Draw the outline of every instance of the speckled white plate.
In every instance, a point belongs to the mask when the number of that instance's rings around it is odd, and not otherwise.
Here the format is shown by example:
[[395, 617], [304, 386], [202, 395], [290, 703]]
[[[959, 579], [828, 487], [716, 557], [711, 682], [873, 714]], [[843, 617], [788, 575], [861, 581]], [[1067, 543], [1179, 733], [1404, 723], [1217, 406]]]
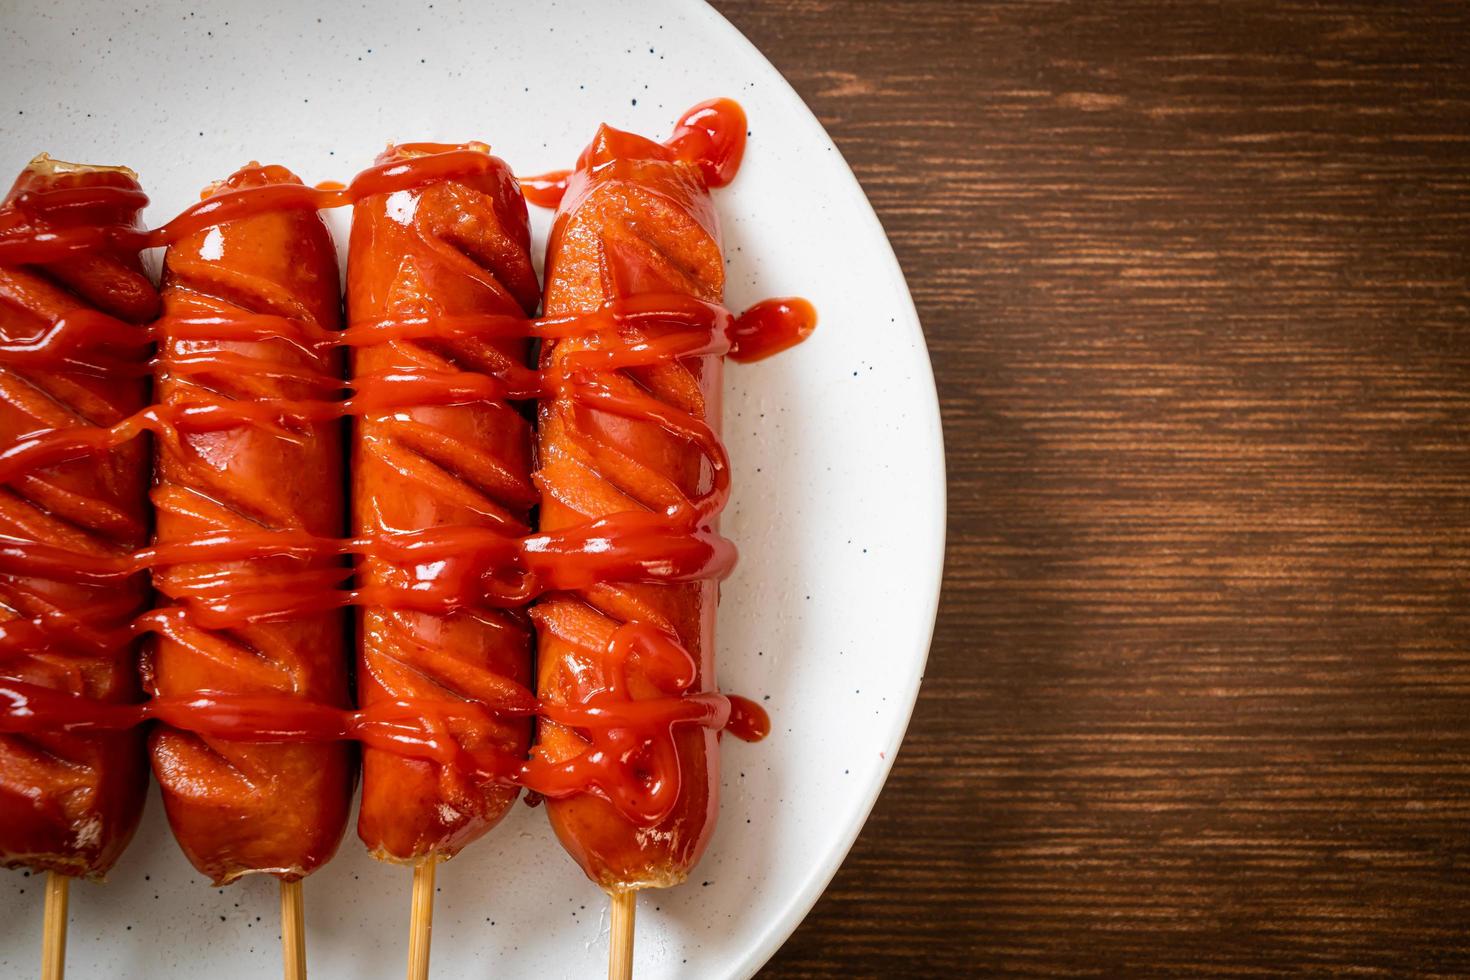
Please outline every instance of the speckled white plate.
[[[196, 199], [200, 186], [251, 159], [287, 164], [309, 182], [350, 178], [390, 140], [486, 140], [522, 174], [569, 165], [601, 120], [662, 138], [683, 109], [710, 96], [730, 95], [746, 106], [752, 131], [741, 177], [718, 195], [729, 259], [728, 304], [737, 309], [767, 295], [803, 294], [817, 305], [822, 323], [812, 341], [772, 361], [728, 369], [727, 428], [736, 482], [724, 529], [741, 546], [741, 564], [723, 590], [719, 658], [722, 687], [761, 699], [774, 719], [773, 737], [757, 746], [726, 740], [721, 825], [691, 883], [643, 898], [638, 915], [638, 977], [748, 977], [771, 955], [815, 902], [861, 828], [899, 748], [926, 658], [940, 582], [944, 526], [943, 456], [936, 398], [924, 341], [901, 272], [867, 200], [825, 132], [779, 74], [730, 24], [701, 4], [674, 2], [500, 4], [478, 0], [372, 0], [312, 5], [289, 0], [2, 2], [0, 48], [0, 174], [15, 174], [34, 153], [136, 168], [154, 203], [145, 217], [155, 225]], [[107, 884], [73, 887], [68, 976], [227, 979], [280, 975], [276, 888], [271, 878], [211, 889], [180, 856], [155, 796], [138, 835]], [[540, 811], [519, 806], [501, 826], [439, 871], [432, 965], [436, 977], [596, 977], [605, 971], [606, 899], [561, 851]], [[350, 830], [336, 859], [306, 883], [309, 965], [317, 978], [403, 976], [410, 873], [369, 859]], [[0, 977], [35, 975], [39, 958], [41, 881], [0, 871]], [[332, 226], [345, 244], [345, 213]]]

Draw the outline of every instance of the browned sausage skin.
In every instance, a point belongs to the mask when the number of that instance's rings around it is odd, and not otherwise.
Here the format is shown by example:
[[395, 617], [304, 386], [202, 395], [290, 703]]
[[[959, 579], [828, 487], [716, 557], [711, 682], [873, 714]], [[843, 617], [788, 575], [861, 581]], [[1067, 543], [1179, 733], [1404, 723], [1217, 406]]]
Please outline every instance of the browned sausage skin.
[[[11, 343], [37, 337], [58, 319], [90, 311], [116, 318], [114, 339], [133, 340], [134, 365], [110, 363], [108, 351], [76, 350], [77, 359], [113, 364], [101, 371], [30, 367], [0, 360], [0, 446], [39, 429], [111, 426], [146, 404], [148, 384], [141, 364], [147, 341], [142, 327], [157, 315], [159, 298], [135, 251], [109, 244], [42, 265], [0, 267], [0, 341]], [[0, 735], [0, 863], [93, 878], [105, 875], [131, 839], [142, 809], [147, 772], [140, 730], [94, 734]], [[24, 574], [0, 574], [0, 678], [112, 703], [139, 699], [135, 645], [127, 626], [146, 605], [149, 591], [143, 574], [103, 585]], [[137, 441], [103, 453], [38, 469], [0, 486], [0, 537], [56, 547], [95, 558], [121, 559], [148, 540], [148, 446]], [[131, 170], [63, 163], [41, 156], [24, 170], [0, 208], [0, 233], [35, 233], [79, 225], [136, 230], [145, 198]], [[83, 210], [34, 212], [25, 204], [51, 192], [98, 191], [114, 195], [106, 202]]]
[[[662, 145], [604, 126], [570, 177], [547, 250], [545, 308], [547, 316], [593, 312], [611, 300], [646, 293], [681, 294], [709, 302], [721, 301], [724, 282], [718, 223], [701, 168], [676, 158]], [[579, 409], [565, 393], [540, 406], [538, 483], [541, 493], [540, 529], [550, 532], [623, 511], [663, 511], [673, 492], [692, 499], [707, 488], [710, 475], [698, 449], [650, 422], [589, 410], [585, 425], [599, 447], [591, 456], [567, 423]], [[708, 727], [686, 725], [672, 731], [681, 789], [673, 811], [651, 826], [633, 822], [604, 797], [588, 793], [547, 801], [547, 812], [558, 837], [592, 880], [611, 892], [683, 882], [706, 846], [717, 816], [718, 732]], [[538, 695], [549, 705], [575, 704], [588, 693], [579, 689], [587, 651], [605, 649], [619, 626], [635, 619], [675, 636], [693, 658], [697, 672], [689, 693], [714, 692], [714, 627], [719, 584], [707, 581], [667, 584], [607, 584], [547, 596], [533, 610], [539, 628]], [[722, 361], [715, 355], [683, 358], [608, 376], [619, 391], [644, 392], [720, 432]], [[537, 753], [553, 764], [583, 755], [589, 744], [576, 730], [544, 719], [539, 727]], [[543, 348], [542, 365], [549, 370], [575, 351], [596, 348], [601, 341], [591, 336], [556, 341]], [[629, 694], [634, 698], [659, 697], [660, 688], [635, 664], [628, 667]]]
[[[316, 211], [298, 208], [266, 211], [199, 230], [170, 245], [165, 259], [156, 400], [168, 409], [209, 402], [332, 401], [341, 395], [341, 358], [337, 350], [284, 341], [180, 338], [176, 325], [187, 318], [231, 319], [261, 313], [300, 323], [307, 337], [341, 328], [338, 269], [333, 239]], [[344, 832], [355, 776], [356, 749], [348, 743], [255, 743], [228, 740], [162, 726], [149, 739], [153, 766], [175, 836], [194, 866], [219, 884], [258, 871], [290, 880], [306, 875], [332, 857]], [[332, 591], [347, 575], [339, 559], [274, 558], [236, 563], [202, 562], [161, 566], [153, 576], [162, 600], [178, 615], [162, 617], [147, 671], [154, 694], [177, 697], [203, 693], [280, 696], [345, 707], [350, 699], [345, 613], [337, 609], [216, 627], [199, 622], [187, 600], [223, 589], [238, 596], [259, 588]], [[251, 424], [158, 440], [156, 484], [157, 542], [163, 546], [223, 533], [294, 532], [329, 538], [344, 532], [343, 423], [339, 420], [297, 421], [284, 434]], [[249, 165], [203, 195], [300, 181], [282, 167]]]
[[[348, 313], [353, 324], [396, 318], [470, 314], [531, 315], [538, 301], [525, 204], [509, 169], [482, 145], [407, 144], [387, 149], [379, 163], [456, 150], [478, 150], [491, 161], [483, 172], [365, 198], [354, 209], [348, 273]], [[452, 526], [490, 529], [512, 536], [526, 533], [536, 496], [531, 480], [532, 428], [526, 416], [504, 401], [482, 400], [463, 404], [423, 406], [364, 413], [358, 420], [352, 446], [353, 518], [357, 534], [374, 536]], [[524, 611], [486, 606], [443, 613], [368, 606], [361, 610], [358, 686], [362, 707], [403, 699], [423, 705], [481, 699], [495, 701], [507, 682], [530, 687], [532, 627]], [[435, 762], [369, 748], [363, 752], [363, 796], [358, 833], [375, 857], [397, 861], [449, 857], [501, 820], [519, 792], [502, 781], [477, 779]], [[462, 338], [403, 340], [361, 348], [352, 359], [354, 384], [387, 374], [433, 377], [458, 373], [494, 375], [527, 362], [527, 340]], [[512, 757], [523, 757], [530, 741], [530, 720], [521, 717], [458, 727], [450, 734], [469, 750], [497, 749]], [[359, 562], [359, 584], [366, 588], [408, 588], [417, 570], [368, 557]]]

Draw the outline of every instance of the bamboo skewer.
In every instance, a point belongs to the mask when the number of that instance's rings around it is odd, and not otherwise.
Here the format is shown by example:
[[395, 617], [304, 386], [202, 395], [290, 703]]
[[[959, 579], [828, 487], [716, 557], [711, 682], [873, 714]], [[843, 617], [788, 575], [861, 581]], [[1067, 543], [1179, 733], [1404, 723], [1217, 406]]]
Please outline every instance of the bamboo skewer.
[[282, 880], [280, 884], [283, 965], [285, 980], [307, 980], [304, 922], [304, 900], [301, 879], [291, 881]]
[[611, 893], [611, 911], [608, 980], [631, 980], [633, 961], [637, 891], [632, 889]]
[[428, 974], [432, 925], [436, 862], [431, 855], [419, 859], [414, 866], [411, 903], [410, 936], [407, 974], [408, 980], [427, 980]]
[[47, 873], [44, 896], [43, 938], [41, 976], [42, 980], [63, 980], [65, 969], [65, 957], [68, 921], [69, 877], [51, 870]]

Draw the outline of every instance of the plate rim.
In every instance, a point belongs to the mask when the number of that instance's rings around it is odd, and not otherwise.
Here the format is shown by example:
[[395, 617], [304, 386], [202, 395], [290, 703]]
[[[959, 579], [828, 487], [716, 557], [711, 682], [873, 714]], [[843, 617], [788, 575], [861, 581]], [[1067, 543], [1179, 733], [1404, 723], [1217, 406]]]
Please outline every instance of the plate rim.
[[[766, 55], [735, 24], [706, 0], [693, 4], [677, 0], [674, 5], [691, 30], [701, 30], [762, 87], [762, 99], [782, 121], [790, 108], [789, 138], [813, 149], [825, 147], [833, 169], [823, 175], [833, 202], [850, 220], [872, 264], [863, 263], [893, 322], [884, 326], [909, 377], [901, 387], [905, 429], [911, 430], [920, 469], [912, 475], [912, 509], [904, 532], [915, 542], [907, 565], [911, 579], [902, 584], [908, 596], [903, 626], [891, 649], [898, 683], [888, 692], [886, 715], [874, 729], [886, 753], [874, 764], [865, 765], [867, 774], [844, 804], [841, 819], [825, 829], [789, 879], [793, 884], [771, 894], [740, 939], [727, 950], [730, 959], [711, 963], [713, 975], [749, 979], [779, 950], [815, 906], [850, 853], [888, 779], [909, 728], [925, 673], [939, 610], [947, 546], [947, 487], [943, 421], [932, 361], [911, 291], [886, 230], [847, 160], [809, 106]], [[146, 820], [162, 820], [156, 799]], [[343, 838], [344, 848], [354, 840], [350, 824]], [[337, 236], [339, 250], [346, 248], [346, 237]]]
[[794, 101], [808, 136], [831, 151], [848, 179], [841, 186], [846, 202], [884, 245], [874, 261], [888, 269], [888, 285], [902, 298], [897, 307], [900, 323], [913, 338], [923, 370], [917, 378], [924, 426], [934, 437], [926, 440], [927, 472], [931, 474], [927, 505], [919, 509], [928, 526], [915, 528], [930, 544], [930, 576], [924, 585], [928, 612], [918, 630], [912, 675], [900, 698], [905, 706], [894, 712], [883, 742], [894, 746], [862, 791], [863, 804], [854, 808], [823, 860], [814, 863], [799, 889], [793, 892], [757, 941], [727, 975], [748, 980], [779, 950], [811, 911], [845, 861], [876, 805], [908, 732], [926, 670], [938, 614], [947, 546], [947, 478], [941, 409], [926, 337], [904, 273], [885, 228], [846, 158], [808, 104], [767, 56], [732, 22], [705, 0], [690, 9], [730, 36], [733, 44], [741, 46], [773, 83]]

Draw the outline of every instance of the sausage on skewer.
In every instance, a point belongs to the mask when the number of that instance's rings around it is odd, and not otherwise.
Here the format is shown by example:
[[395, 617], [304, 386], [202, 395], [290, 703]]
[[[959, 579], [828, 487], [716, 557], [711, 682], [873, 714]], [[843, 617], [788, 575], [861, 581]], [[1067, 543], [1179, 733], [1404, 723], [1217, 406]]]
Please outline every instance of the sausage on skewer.
[[[329, 232], [315, 210], [266, 210], [192, 232], [169, 247], [165, 258], [158, 360], [158, 402], [172, 412], [193, 405], [281, 401], [307, 405], [335, 401], [341, 394], [341, 357], [329, 340], [341, 321], [336, 251]], [[201, 561], [158, 566], [153, 574], [163, 607], [155, 617], [156, 639], [147, 672], [154, 694], [177, 697], [201, 693], [280, 696], [345, 708], [350, 692], [344, 613], [331, 604], [347, 572], [335, 555], [283, 557], [231, 562]], [[355, 779], [355, 748], [346, 742], [254, 743], [214, 738], [163, 726], [150, 737], [153, 766], [175, 836], [192, 863], [218, 884], [255, 872], [293, 881], [313, 871], [334, 854], [344, 830]], [[344, 531], [343, 435], [340, 419], [282, 419], [282, 431], [252, 424], [157, 439], [156, 505], [158, 545], [270, 532], [334, 538]], [[249, 188], [300, 183], [286, 168], [251, 164], [206, 191], [204, 197]], [[293, 337], [219, 339], [251, 316], [276, 316]], [[261, 599], [260, 618], [209, 617], [210, 603]], [[189, 335], [190, 323], [211, 320], [220, 325], [209, 338]], [[268, 610], [273, 596], [288, 603], [283, 611]]]
[[[724, 276], [718, 225], [703, 170], [660, 144], [603, 126], [572, 172], [546, 252], [546, 316], [594, 312], [610, 301], [642, 294], [678, 294], [714, 304], [722, 299]], [[552, 531], [627, 512], [661, 514], [711, 492], [712, 463], [698, 446], [652, 421], [581, 405], [566, 388], [540, 407], [538, 484], [541, 491], [540, 528]], [[713, 829], [717, 811], [718, 731], [703, 725], [677, 725], [661, 735], [672, 740], [673, 771], [632, 773], [648, 782], [675, 780], [678, 796], [666, 814], [651, 824], [632, 819], [602, 794], [587, 793], [546, 801], [549, 818], [562, 843], [592, 880], [614, 895], [648, 887], [668, 887], [684, 880], [701, 855]], [[706, 580], [651, 584], [607, 583], [547, 596], [533, 609], [538, 628], [538, 694], [550, 706], [583, 704], [608, 693], [604, 654], [620, 628], [635, 621], [674, 639], [691, 655], [695, 669], [687, 694], [714, 693], [714, 628], [719, 584]], [[721, 413], [722, 359], [702, 354], [604, 374], [600, 378], [616, 397], [638, 400], [649, 397], [718, 437]], [[572, 760], [589, 752], [589, 740], [575, 728], [543, 719], [538, 730], [538, 755], [551, 764]], [[595, 335], [551, 341], [542, 351], [542, 369], [552, 374], [578, 352], [597, 350], [604, 341]], [[667, 690], [636, 659], [625, 664], [626, 695], [636, 700], [662, 697]], [[714, 531], [718, 512], [690, 526], [689, 530]]]
[[[511, 171], [483, 145], [408, 144], [387, 149], [379, 164], [468, 151], [485, 154], [479, 172], [364, 198], [355, 206], [349, 255], [347, 308], [352, 326], [399, 319], [478, 315], [527, 316], [534, 313], [540, 294], [530, 255], [527, 210]], [[527, 417], [501, 398], [450, 404], [423, 404], [364, 411], [358, 418], [352, 451], [354, 521], [358, 535], [377, 537], [447, 528], [483, 529], [511, 536], [526, 534], [536, 494], [530, 479], [533, 434]], [[451, 724], [433, 715], [433, 704], [455, 705], [474, 700], [501, 701], [509, 688], [524, 692], [531, 682], [531, 624], [523, 609], [478, 605], [444, 611], [366, 603], [361, 614], [358, 689], [363, 708], [395, 700], [411, 701], [426, 710], [425, 725], [470, 751], [498, 751], [515, 760], [524, 757], [530, 741], [529, 719], [488, 719], [484, 725]], [[386, 860], [430, 862], [449, 857], [500, 821], [517, 796], [517, 788], [502, 781], [475, 778], [437, 762], [369, 748], [363, 752], [363, 794], [358, 833], [373, 855]], [[352, 374], [356, 397], [369, 396], [384, 378], [424, 380], [497, 377], [526, 366], [528, 341], [464, 336], [394, 340], [356, 350]], [[359, 564], [359, 586], [370, 593], [410, 590], [444, 572], [433, 564], [402, 565], [367, 556]]]
[[[0, 359], [0, 447], [38, 430], [111, 426], [146, 403], [146, 325], [159, 311], [158, 295], [134, 250], [106, 240], [98, 247], [41, 264], [0, 267], [0, 340], [8, 346], [41, 339], [58, 320], [113, 317], [79, 345], [56, 351], [62, 361]], [[105, 876], [132, 837], [143, 806], [147, 769], [140, 730], [115, 733], [0, 735], [0, 863], [93, 878]], [[0, 680], [46, 688], [103, 702], [127, 703], [140, 697], [131, 621], [148, 603], [147, 577], [139, 574], [106, 583], [0, 571]], [[92, 559], [123, 560], [148, 536], [148, 446], [137, 441], [100, 453], [23, 473], [0, 488], [0, 535], [14, 542], [46, 545]], [[70, 164], [40, 156], [23, 171], [0, 209], [0, 233], [23, 234], [84, 227], [136, 231], [146, 198], [131, 170]]]

